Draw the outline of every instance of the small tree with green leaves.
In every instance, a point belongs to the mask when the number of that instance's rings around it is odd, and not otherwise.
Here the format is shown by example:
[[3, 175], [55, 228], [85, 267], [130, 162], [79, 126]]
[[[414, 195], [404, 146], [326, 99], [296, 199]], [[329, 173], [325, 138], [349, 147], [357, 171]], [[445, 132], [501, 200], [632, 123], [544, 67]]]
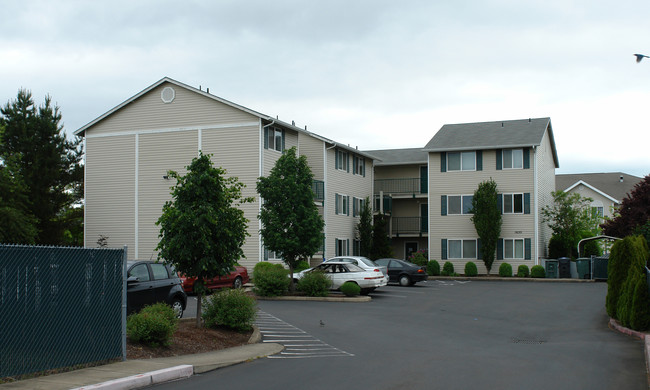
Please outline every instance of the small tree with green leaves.
[[293, 272], [299, 261], [311, 258], [320, 248], [323, 242], [323, 237], [324, 222], [314, 202], [314, 194], [312, 189], [313, 175], [307, 161], [307, 157], [303, 155], [298, 157], [294, 147], [283, 153], [272, 169], [268, 177], [259, 177], [256, 190], [263, 199], [263, 203], [258, 217], [262, 223], [260, 233], [266, 248], [280, 256], [289, 268], [291, 282], [290, 289], [294, 292]]
[[157, 247], [159, 259], [172, 263], [176, 270], [186, 275], [197, 277], [195, 287], [197, 294], [197, 327], [201, 326], [201, 299], [205, 289], [203, 280], [225, 275], [229, 273], [240, 258], [245, 257], [242, 248], [247, 235], [247, 220], [242, 209], [236, 206], [254, 200], [242, 197], [243, 184], [235, 177], [227, 177], [224, 169], [214, 167], [209, 156], [201, 153], [187, 167], [187, 174], [183, 176], [174, 171], [167, 172], [170, 177], [176, 179], [176, 183], [171, 192], [172, 199], [164, 204], [162, 214], [156, 223], [160, 228], [159, 243]]
[[481, 241], [481, 255], [486, 268], [489, 275], [495, 256], [498, 239], [501, 233], [502, 220], [501, 211], [498, 206], [498, 200], [497, 183], [492, 179], [480, 183], [472, 198], [472, 215], [471, 220]]
[[592, 198], [584, 197], [577, 193], [571, 193], [560, 191], [556, 191], [552, 193], [554, 201], [553, 205], [548, 205], [543, 208], [541, 213], [544, 221], [553, 231], [554, 240], [556, 240], [555, 247], [561, 249], [561, 256], [572, 257], [574, 248], [576, 248], [579, 240], [587, 236], [594, 236], [598, 234], [599, 230], [598, 226], [601, 218], [591, 208]]
[[374, 217], [372, 240], [372, 249], [370, 253], [370, 258], [374, 260], [381, 258], [388, 258], [393, 256], [392, 248], [388, 234], [388, 225], [387, 218], [384, 214], [380, 213]]
[[359, 222], [356, 227], [356, 234], [357, 238], [360, 242], [360, 255], [367, 257], [371, 256], [372, 247], [373, 225], [373, 218], [370, 200], [367, 196], [363, 202], [363, 206], [360, 211], [359, 218]]

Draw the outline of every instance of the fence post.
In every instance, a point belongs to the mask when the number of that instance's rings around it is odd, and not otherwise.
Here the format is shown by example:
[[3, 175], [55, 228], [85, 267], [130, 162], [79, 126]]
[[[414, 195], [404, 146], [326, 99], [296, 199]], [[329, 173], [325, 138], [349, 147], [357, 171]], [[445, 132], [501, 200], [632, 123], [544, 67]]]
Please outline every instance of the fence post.
[[128, 246], [124, 245], [123, 253], [122, 266], [122, 360], [125, 361], [127, 352], [126, 347], [126, 327], [127, 305], [127, 252]]

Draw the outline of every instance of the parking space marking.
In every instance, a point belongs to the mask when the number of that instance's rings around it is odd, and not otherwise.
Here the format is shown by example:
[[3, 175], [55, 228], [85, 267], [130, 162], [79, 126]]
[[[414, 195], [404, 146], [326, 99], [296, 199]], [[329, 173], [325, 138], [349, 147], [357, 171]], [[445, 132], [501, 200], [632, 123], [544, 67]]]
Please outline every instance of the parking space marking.
[[281, 343], [285, 348], [283, 351], [275, 355], [268, 356], [269, 359], [286, 359], [309, 358], [317, 358], [343, 356], [351, 357], [353, 354], [343, 351], [324, 342], [310, 335], [306, 332], [277, 318], [263, 311], [258, 311], [257, 319], [255, 325], [259, 328], [262, 335], [262, 342], [269, 343]]

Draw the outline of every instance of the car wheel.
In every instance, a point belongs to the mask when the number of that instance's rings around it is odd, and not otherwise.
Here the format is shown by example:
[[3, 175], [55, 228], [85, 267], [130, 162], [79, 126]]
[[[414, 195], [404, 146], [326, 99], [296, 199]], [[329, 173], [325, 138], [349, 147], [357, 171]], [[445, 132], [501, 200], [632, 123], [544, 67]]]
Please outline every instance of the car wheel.
[[399, 284], [402, 286], [409, 286], [411, 285], [411, 281], [408, 275], [401, 275], [399, 279]]
[[237, 276], [233, 284], [233, 288], [238, 289], [242, 288], [243, 286], [242, 278]]
[[183, 314], [183, 308], [182, 301], [178, 298], [174, 298], [173, 302], [172, 300], [171, 306], [174, 311], [176, 315], [176, 318], [181, 318]]

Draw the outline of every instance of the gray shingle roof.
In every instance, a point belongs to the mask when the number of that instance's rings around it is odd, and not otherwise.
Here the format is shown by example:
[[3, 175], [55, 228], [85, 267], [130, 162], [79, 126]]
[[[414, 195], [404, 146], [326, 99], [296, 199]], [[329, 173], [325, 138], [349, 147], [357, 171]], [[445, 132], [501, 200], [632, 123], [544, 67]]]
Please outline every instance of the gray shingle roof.
[[[568, 174], [560, 174], [556, 175], [556, 190], [566, 190], [581, 181], [603, 193], [621, 202], [626, 196], [642, 178], [620, 172], [612, 172], [610, 173], [590, 173]], [[624, 181], [619, 181], [622, 176]]]
[[364, 152], [375, 157], [377, 159], [382, 161], [378, 162], [374, 162], [376, 166], [387, 165], [396, 165], [419, 164], [427, 164], [428, 160], [428, 153], [421, 148], [407, 148], [403, 149], [368, 150], [364, 151]]

